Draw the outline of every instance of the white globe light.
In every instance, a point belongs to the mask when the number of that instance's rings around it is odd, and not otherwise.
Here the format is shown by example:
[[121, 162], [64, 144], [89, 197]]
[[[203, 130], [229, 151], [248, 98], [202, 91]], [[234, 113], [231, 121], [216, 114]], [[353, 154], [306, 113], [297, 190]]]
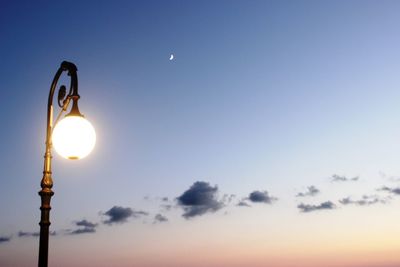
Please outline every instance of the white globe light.
[[70, 159], [80, 159], [85, 157], [91, 152], [95, 145], [96, 141], [96, 136], [95, 131], [93, 127], [90, 122], [81, 116], [67, 116], [56, 124], [52, 134], [52, 142], [54, 147], [58, 154], [65, 158]]

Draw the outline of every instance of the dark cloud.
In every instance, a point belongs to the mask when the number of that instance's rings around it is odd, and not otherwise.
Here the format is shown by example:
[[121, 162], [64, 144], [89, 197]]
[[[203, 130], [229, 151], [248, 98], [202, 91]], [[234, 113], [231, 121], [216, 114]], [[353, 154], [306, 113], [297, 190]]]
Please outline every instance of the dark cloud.
[[310, 205], [301, 203], [296, 207], [301, 210], [300, 211], [304, 213], [311, 212], [319, 210], [331, 210], [336, 208], [336, 206], [333, 202], [329, 201], [327, 201], [317, 205]]
[[205, 214], [205, 213], [210, 212], [214, 212], [220, 209], [224, 206], [224, 202], [217, 199], [218, 190], [218, 186], [212, 187], [208, 182], [197, 181], [187, 190], [183, 194], [177, 198], [178, 204], [184, 209], [184, 213], [182, 216], [186, 218], [186, 219]]
[[132, 216], [133, 215], [133, 211], [132, 209], [128, 207], [126, 208], [118, 206], [114, 206], [109, 210], [104, 213], [104, 215], [108, 216], [110, 218], [103, 222], [106, 224], [121, 223], [122, 223], [126, 222], [128, 218]]
[[85, 220], [78, 221], [74, 224], [76, 224], [76, 226], [81, 226], [91, 228], [95, 228], [97, 225], [97, 223], [93, 223], [88, 221], [84, 219]]
[[158, 215], [155, 215], [154, 219], [154, 223], [158, 223], [167, 222], [168, 220], [169, 219], [161, 214], [156, 214]]
[[348, 205], [352, 204], [360, 206], [367, 206], [380, 203], [383, 204], [387, 203], [387, 199], [383, 199], [378, 196], [374, 195], [363, 195], [361, 199], [357, 200], [352, 200], [350, 197], [344, 198], [338, 201], [343, 205]]
[[161, 200], [165, 202], [168, 202], [169, 201], [168, 197], [163, 197]]
[[80, 234], [91, 233], [95, 233], [96, 231], [96, 229], [95, 228], [87, 227], [82, 227], [84, 228], [80, 228], [72, 231], [68, 234], [75, 235]]
[[316, 195], [321, 191], [315, 187], [316, 186], [312, 186], [314, 185], [307, 187], [307, 191], [305, 192], [300, 192], [295, 196], [298, 197], [314, 196]]
[[379, 189], [377, 190], [380, 191], [386, 191], [396, 195], [400, 195], [400, 187], [391, 188], [386, 186], [384, 186]]
[[250, 193], [248, 198], [251, 202], [260, 203], [265, 203], [270, 204], [274, 201], [278, 199], [277, 198], [270, 196], [268, 192], [266, 191], [254, 191]]
[[342, 182], [353, 181], [357, 181], [359, 180], [359, 176], [354, 176], [356, 177], [349, 178], [345, 176], [342, 176], [335, 174], [333, 176], [332, 174], [331, 181], [334, 182]]
[[71, 230], [67, 233], [73, 235], [89, 233], [95, 233], [96, 231], [96, 227], [99, 225], [96, 223], [90, 222], [84, 219], [79, 221], [74, 222], [75, 225], [79, 227], [81, 227], [75, 230]]
[[120, 224], [125, 222], [131, 217], [136, 218], [142, 216], [147, 216], [148, 214], [147, 212], [143, 211], [135, 211], [128, 207], [126, 208], [118, 206], [114, 206], [109, 210], [102, 214], [109, 217], [108, 219], [104, 221], [105, 224], [109, 224], [110, 225], [116, 223]]
[[11, 237], [1, 236], [0, 237], [0, 243], [2, 243], [9, 242], [11, 239]]
[[[37, 237], [41, 234], [38, 232], [29, 232], [19, 231], [18, 233], [18, 237]], [[52, 236], [55, 236], [56, 234], [56, 232], [55, 231], [51, 231], [48, 233]]]
[[250, 207], [252, 206], [247, 203], [248, 202], [243, 201], [241, 201], [237, 203], [236, 206], [245, 207]]

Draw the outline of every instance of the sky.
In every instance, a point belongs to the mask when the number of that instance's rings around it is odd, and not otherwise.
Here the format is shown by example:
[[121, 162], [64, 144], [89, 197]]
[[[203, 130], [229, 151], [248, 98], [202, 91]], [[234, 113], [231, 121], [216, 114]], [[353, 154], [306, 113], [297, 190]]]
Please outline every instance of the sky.
[[[0, 5], [0, 85], [2, 96], [0, 111], [2, 157], [0, 163], [0, 267], [37, 265], [40, 210], [40, 181], [42, 177], [47, 101], [50, 84], [62, 60], [72, 61], [78, 67], [80, 110], [96, 129], [97, 143], [91, 154], [80, 161], [71, 161], [53, 153], [53, 188], [49, 266], [192, 267], [400, 267], [400, 22], [398, 1], [255, 1], [19, 1], [1, 0]], [[58, 85], [69, 84], [65, 74]]]

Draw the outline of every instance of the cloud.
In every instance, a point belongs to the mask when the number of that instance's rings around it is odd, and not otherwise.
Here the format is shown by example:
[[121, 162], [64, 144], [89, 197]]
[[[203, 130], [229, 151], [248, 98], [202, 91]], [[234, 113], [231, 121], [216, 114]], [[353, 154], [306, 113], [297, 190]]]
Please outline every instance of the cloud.
[[154, 219], [154, 223], [158, 223], [167, 222], [168, 220], [169, 219], [161, 214], [156, 214], [158, 215], [155, 215]]
[[144, 211], [135, 211], [134, 209], [132, 217], [136, 217], [135, 218], [142, 216], [146, 216], [150, 214], [149, 213]]
[[78, 229], [74, 230], [68, 230], [68, 234], [73, 235], [89, 233], [94, 233], [96, 232], [96, 228], [98, 225], [97, 223], [93, 223], [84, 219], [79, 221], [74, 222], [75, 225], [79, 227]]
[[2, 243], [9, 242], [11, 239], [11, 237], [1, 236], [0, 237], [0, 243]]
[[164, 210], [164, 211], [168, 211], [172, 209], [174, 207], [172, 205], [168, 204], [162, 204], [164, 205], [160, 205], [160, 208]]
[[74, 235], [80, 234], [91, 233], [95, 233], [97, 229], [89, 227], [83, 227], [85, 228], [80, 228], [70, 232], [69, 234]]
[[316, 195], [321, 192], [320, 191], [320, 190], [316, 188], [316, 187], [312, 185], [312, 186], [307, 187], [307, 191], [305, 192], [300, 192], [295, 196], [298, 197], [314, 196]]
[[222, 198], [222, 202], [225, 203], [231, 203], [236, 197], [236, 195], [234, 194], [224, 194]]
[[173, 208], [176, 208], [176, 205], [174, 205], [175, 203], [168, 197], [160, 197], [161, 203], [159, 204], [160, 212], [165, 212], [169, 211]]
[[197, 181], [187, 190], [183, 194], [177, 198], [178, 203], [184, 210], [183, 217], [187, 219], [193, 217], [202, 215], [208, 212], [214, 212], [220, 209], [224, 206], [224, 202], [217, 199], [218, 190], [218, 186], [212, 187], [208, 182]]
[[135, 211], [128, 207], [126, 208], [118, 206], [113, 206], [112, 208], [104, 213], [102, 214], [109, 217], [108, 219], [104, 221], [105, 224], [109, 224], [109, 225], [117, 223], [118, 224], [125, 223], [131, 217], [136, 218], [142, 216], [147, 216], [148, 214], [147, 212], [143, 211]]
[[41, 234], [38, 232], [27, 232], [19, 231], [18, 233], [18, 237], [37, 237]]
[[400, 187], [391, 188], [386, 186], [384, 186], [379, 189], [377, 190], [380, 191], [386, 191], [396, 195], [400, 195]]
[[356, 177], [349, 178], [345, 176], [342, 176], [335, 174], [333, 176], [332, 174], [331, 181], [334, 182], [342, 182], [353, 181], [357, 181], [359, 180], [359, 176], [354, 176]]
[[336, 206], [333, 202], [329, 201], [327, 201], [317, 205], [311, 205], [300, 203], [297, 207], [301, 212], [306, 213], [315, 211], [320, 210], [331, 210], [336, 208]]
[[373, 195], [366, 195], [362, 196], [362, 199], [356, 200], [352, 200], [350, 197], [344, 198], [338, 201], [343, 205], [348, 205], [352, 204], [360, 206], [367, 206], [380, 203], [383, 204], [387, 203], [387, 200], [385, 199], [380, 198], [379, 196]]
[[75, 223], [77, 226], [81, 226], [91, 228], [95, 228], [97, 225], [97, 223], [93, 223], [88, 221], [84, 219], [85, 220], [78, 221]]
[[237, 203], [236, 206], [245, 207], [250, 207], [252, 206], [247, 203], [248, 202], [243, 201], [241, 201]]
[[[18, 233], [18, 237], [36, 237], [40, 236], [40, 232], [29, 232], [19, 231]], [[52, 236], [55, 236], [56, 234], [56, 232], [55, 231], [51, 231], [48, 233]]]
[[381, 171], [379, 171], [379, 174], [381, 177], [382, 178], [392, 182], [398, 182], [400, 181], [400, 177], [398, 176], [387, 175], [387, 174]]
[[270, 196], [268, 192], [266, 191], [257, 191], [257, 190], [250, 193], [248, 198], [251, 202], [260, 203], [265, 203], [270, 204], [274, 201], [278, 199], [277, 198]]
[[128, 207], [126, 208], [118, 206], [114, 206], [103, 214], [109, 217], [108, 219], [104, 221], [105, 224], [122, 223], [126, 222], [128, 218], [132, 216], [133, 212], [133, 210], [132, 209]]

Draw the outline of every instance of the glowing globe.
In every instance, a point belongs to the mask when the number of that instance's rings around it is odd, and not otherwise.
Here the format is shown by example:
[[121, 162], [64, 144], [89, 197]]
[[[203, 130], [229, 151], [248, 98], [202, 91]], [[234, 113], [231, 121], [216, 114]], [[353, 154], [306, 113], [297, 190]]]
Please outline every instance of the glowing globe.
[[65, 158], [70, 159], [80, 159], [86, 157], [93, 149], [95, 145], [96, 141], [96, 134], [94, 129], [90, 122], [81, 116], [67, 116], [64, 118], [55, 125], [52, 135], [52, 142], [53, 146], [58, 154]]

